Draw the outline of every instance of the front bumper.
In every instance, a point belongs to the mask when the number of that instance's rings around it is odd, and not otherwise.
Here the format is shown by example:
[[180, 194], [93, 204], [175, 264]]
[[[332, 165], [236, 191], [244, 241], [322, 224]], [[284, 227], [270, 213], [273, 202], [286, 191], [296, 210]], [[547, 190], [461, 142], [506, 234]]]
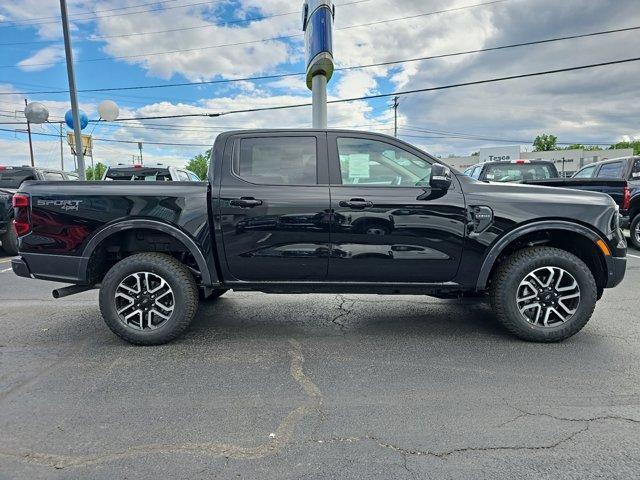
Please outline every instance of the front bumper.
[[624, 278], [626, 270], [627, 261], [626, 257], [621, 257], [607, 256], [606, 260], [608, 276], [607, 281], [606, 288], [612, 288], [620, 284]]

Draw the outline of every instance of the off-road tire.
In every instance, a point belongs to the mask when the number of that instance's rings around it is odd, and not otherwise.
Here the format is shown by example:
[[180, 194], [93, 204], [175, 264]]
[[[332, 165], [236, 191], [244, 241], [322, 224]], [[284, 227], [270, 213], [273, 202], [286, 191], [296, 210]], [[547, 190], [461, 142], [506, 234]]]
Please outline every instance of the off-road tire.
[[[198, 309], [198, 290], [192, 274], [182, 263], [169, 255], [158, 253], [139, 253], [126, 258], [114, 265], [107, 273], [102, 281], [99, 296], [100, 309], [105, 322], [114, 333], [127, 342], [139, 345], [157, 345], [167, 343], [178, 337], [190, 324]], [[116, 309], [115, 293], [119, 285], [127, 276], [138, 272], [149, 272], [159, 276], [167, 282], [173, 291], [175, 305], [172, 315], [165, 323], [155, 330], [137, 330], [125, 325], [120, 319]]]
[[[594, 310], [597, 298], [597, 287], [592, 273], [585, 263], [578, 257], [564, 250], [550, 247], [533, 247], [517, 251], [510, 255], [497, 269], [492, 277], [490, 292], [491, 305], [499, 322], [511, 333], [523, 340], [537, 342], [556, 342], [564, 340], [575, 334], [583, 328], [589, 320]], [[522, 280], [530, 273], [537, 269], [546, 266], [559, 267], [572, 275], [577, 282], [580, 290], [580, 302], [574, 314], [562, 324], [555, 326], [549, 326], [535, 325], [527, 320], [519, 311], [516, 300], [518, 288]]]
[[636, 249], [640, 250], [640, 212], [632, 219], [630, 226], [630, 242], [632, 246]]
[[1, 237], [0, 241], [2, 244], [2, 248], [8, 255], [13, 256], [18, 255], [18, 238], [13, 225], [8, 225], [7, 230]]

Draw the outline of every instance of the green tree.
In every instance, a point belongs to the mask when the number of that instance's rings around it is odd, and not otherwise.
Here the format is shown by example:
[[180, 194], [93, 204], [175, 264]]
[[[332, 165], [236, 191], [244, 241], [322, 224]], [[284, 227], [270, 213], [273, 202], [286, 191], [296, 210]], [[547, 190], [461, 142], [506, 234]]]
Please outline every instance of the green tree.
[[106, 165], [100, 162], [97, 162], [94, 167], [90, 167], [86, 168], [86, 180], [101, 180], [104, 173], [107, 169]]
[[209, 149], [203, 154], [199, 154], [192, 158], [187, 164], [185, 168], [193, 172], [201, 178], [199, 179], [206, 179], [211, 150]]
[[636, 140], [632, 141], [627, 141], [619, 142], [615, 144], [610, 146], [609, 149], [616, 149], [633, 148], [634, 154], [635, 155], [640, 155], [640, 140]]
[[546, 134], [538, 135], [535, 139], [533, 143], [534, 151], [550, 151], [558, 149], [556, 145], [557, 140], [557, 136]]

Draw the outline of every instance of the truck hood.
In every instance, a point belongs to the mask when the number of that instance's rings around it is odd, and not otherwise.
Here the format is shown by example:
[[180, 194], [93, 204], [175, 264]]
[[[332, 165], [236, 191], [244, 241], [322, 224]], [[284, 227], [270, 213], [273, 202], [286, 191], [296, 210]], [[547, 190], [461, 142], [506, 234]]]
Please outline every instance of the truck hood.
[[616, 213], [617, 207], [613, 199], [608, 195], [602, 193], [554, 187], [517, 184], [489, 183], [479, 182], [472, 182], [463, 184], [467, 205], [486, 205], [491, 207], [497, 220], [504, 222], [504, 227], [509, 228], [507, 224], [518, 224], [536, 221], [549, 220], [565, 220], [588, 225], [604, 234], [608, 234], [612, 229], [612, 218]]
[[[506, 199], [510, 199], [514, 201], [526, 201], [562, 204], [586, 203], [592, 205], [611, 206], [615, 206], [615, 203], [609, 195], [603, 193], [559, 187], [509, 183], [479, 182], [487, 186], [485, 190]], [[483, 190], [482, 185], [478, 189]]]

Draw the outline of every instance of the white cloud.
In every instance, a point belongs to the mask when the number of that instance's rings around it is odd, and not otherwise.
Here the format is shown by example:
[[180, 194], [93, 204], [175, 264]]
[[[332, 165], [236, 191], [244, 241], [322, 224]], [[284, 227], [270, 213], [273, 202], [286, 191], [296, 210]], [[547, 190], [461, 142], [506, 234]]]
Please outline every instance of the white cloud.
[[22, 71], [32, 72], [41, 71], [50, 68], [50, 63], [55, 63], [65, 58], [65, 53], [63, 45], [52, 45], [41, 49], [34, 54], [17, 63], [17, 65]]

